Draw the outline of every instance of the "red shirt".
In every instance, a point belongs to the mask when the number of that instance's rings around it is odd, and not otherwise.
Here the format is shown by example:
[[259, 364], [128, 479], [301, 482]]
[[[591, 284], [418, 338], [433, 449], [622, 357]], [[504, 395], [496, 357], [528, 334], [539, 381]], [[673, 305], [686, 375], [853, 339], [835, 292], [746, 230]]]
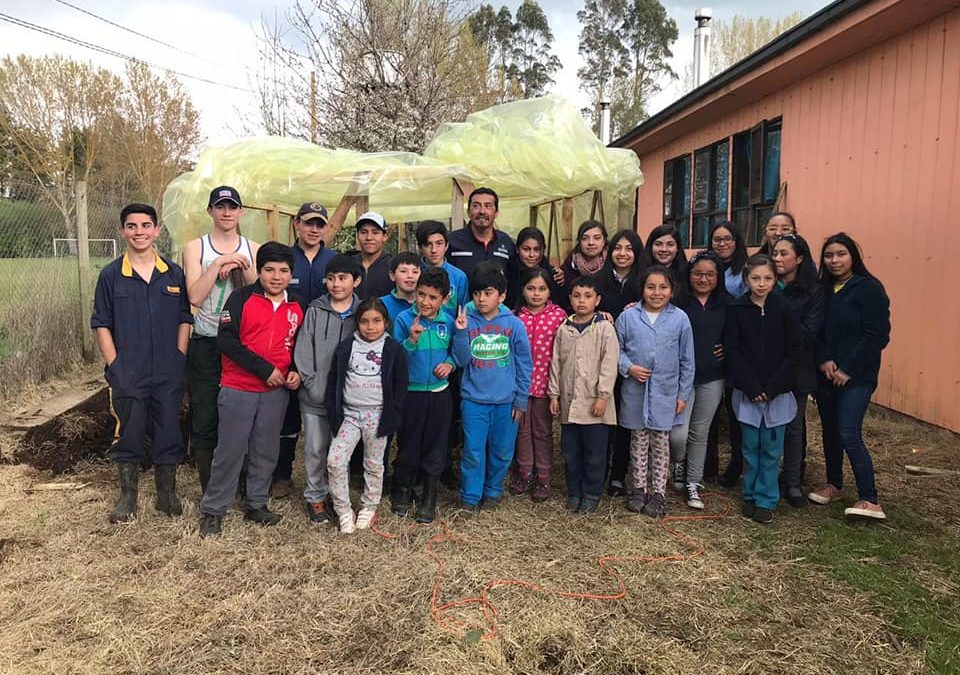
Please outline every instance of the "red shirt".
[[563, 309], [550, 301], [541, 312], [535, 314], [529, 311], [525, 306], [517, 311], [517, 315], [526, 328], [533, 359], [533, 368], [529, 396], [542, 398], [546, 397], [549, 377], [550, 361], [553, 353], [554, 339], [558, 328], [566, 320], [567, 316]]

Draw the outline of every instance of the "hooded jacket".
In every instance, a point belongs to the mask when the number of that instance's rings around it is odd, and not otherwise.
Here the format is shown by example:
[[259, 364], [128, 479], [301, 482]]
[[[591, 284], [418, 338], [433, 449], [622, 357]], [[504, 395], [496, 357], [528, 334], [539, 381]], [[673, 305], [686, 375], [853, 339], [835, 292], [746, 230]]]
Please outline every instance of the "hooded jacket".
[[802, 337], [802, 347], [796, 374], [795, 391], [804, 394], [815, 392], [817, 386], [816, 367], [814, 351], [818, 335], [823, 324], [825, 299], [822, 285], [815, 281], [808, 283], [795, 281], [783, 287], [781, 293], [793, 309], [800, 324]]
[[825, 317], [816, 345], [816, 361], [818, 365], [831, 360], [856, 383], [877, 383], [882, 351], [890, 341], [890, 320], [889, 299], [881, 283], [872, 277], [854, 275], [835, 293], [826, 292]]
[[699, 385], [724, 379], [724, 362], [715, 356], [714, 351], [717, 345], [722, 345], [724, 329], [729, 298], [723, 288], [717, 288], [708, 298], [704, 306], [692, 293], [684, 309], [690, 321], [693, 333], [695, 357], [695, 373], [694, 384]]
[[302, 411], [310, 414], [327, 415], [325, 404], [327, 380], [334, 351], [341, 342], [351, 336], [356, 329], [356, 309], [360, 302], [358, 296], [354, 295], [349, 315], [345, 317], [331, 307], [329, 295], [321, 295], [308, 306], [294, 352], [294, 359], [301, 376], [301, 386], [298, 395]]
[[466, 305], [467, 328], [456, 332], [453, 342], [453, 356], [457, 365], [462, 368], [461, 393], [462, 398], [476, 403], [492, 405], [512, 404], [513, 408], [526, 412], [533, 365], [530, 345], [524, 324], [502, 304], [498, 313], [493, 319], [486, 319], [471, 302]]

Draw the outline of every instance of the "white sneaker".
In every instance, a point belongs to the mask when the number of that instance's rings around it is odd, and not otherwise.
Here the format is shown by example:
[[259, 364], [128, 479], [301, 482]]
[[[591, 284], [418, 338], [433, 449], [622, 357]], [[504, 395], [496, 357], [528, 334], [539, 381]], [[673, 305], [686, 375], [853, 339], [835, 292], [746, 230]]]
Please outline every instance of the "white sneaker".
[[343, 534], [350, 534], [354, 533], [356, 529], [355, 516], [353, 510], [350, 509], [339, 516], [339, 522], [340, 532]]
[[369, 529], [373, 523], [376, 517], [376, 507], [364, 507], [358, 512], [355, 525], [357, 529]]
[[704, 503], [700, 494], [701, 486], [697, 483], [686, 483], [686, 505], [690, 508], [698, 510], [704, 509]]

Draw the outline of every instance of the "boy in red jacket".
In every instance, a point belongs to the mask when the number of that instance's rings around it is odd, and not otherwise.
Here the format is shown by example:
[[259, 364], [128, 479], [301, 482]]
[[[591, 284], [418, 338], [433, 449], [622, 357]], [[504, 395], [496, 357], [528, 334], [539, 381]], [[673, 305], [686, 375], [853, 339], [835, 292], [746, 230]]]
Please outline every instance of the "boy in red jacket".
[[202, 518], [200, 533], [203, 537], [220, 534], [224, 516], [235, 498], [244, 459], [248, 455], [245, 498], [246, 519], [264, 526], [276, 525], [282, 517], [268, 510], [266, 505], [273, 471], [278, 459], [280, 433], [289, 397], [287, 390], [297, 389], [301, 381], [293, 366], [292, 356], [295, 339], [303, 320], [304, 310], [298, 299], [289, 295], [287, 289], [292, 276], [293, 256], [291, 248], [276, 242], [268, 242], [259, 248], [256, 257], [258, 281], [231, 293], [220, 317], [217, 346], [222, 355], [221, 387], [218, 399], [219, 419], [218, 444], [214, 452], [210, 481], [205, 490], [201, 504]]

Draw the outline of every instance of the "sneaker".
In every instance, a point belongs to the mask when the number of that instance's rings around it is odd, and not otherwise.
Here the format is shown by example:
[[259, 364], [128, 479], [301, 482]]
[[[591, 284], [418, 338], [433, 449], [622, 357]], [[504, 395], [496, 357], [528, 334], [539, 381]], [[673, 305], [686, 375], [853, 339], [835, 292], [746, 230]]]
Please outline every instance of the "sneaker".
[[531, 497], [534, 502], [540, 503], [548, 500], [550, 495], [550, 487], [548, 482], [537, 482], [534, 487]]
[[751, 517], [753, 521], [763, 524], [770, 524], [773, 520], [773, 511], [765, 508], [756, 507]]
[[697, 483], [687, 483], [685, 487], [686, 489], [686, 505], [690, 508], [698, 510], [704, 510], [704, 504], [700, 492], [701, 486]]
[[741, 513], [744, 518], [752, 518], [756, 510], [755, 502], [749, 501], [745, 501], [742, 506]]
[[607, 491], [608, 496], [615, 497], [623, 496], [625, 493], [625, 487], [622, 481], [615, 480], [611, 480], [608, 486]]
[[204, 538], [214, 536], [219, 536], [222, 532], [222, 517], [213, 515], [203, 514], [199, 533], [201, 538]]
[[352, 509], [348, 509], [347, 511], [339, 516], [339, 529], [342, 534], [351, 534], [355, 532], [356, 528], [355, 519], [355, 515]]
[[468, 515], [477, 514], [480, 510], [479, 504], [472, 504], [462, 499], [460, 499], [458, 503], [459, 510], [464, 513]]
[[508, 488], [509, 492], [513, 495], [517, 496], [525, 494], [530, 490], [532, 483], [530, 479], [525, 477], [518, 473], [517, 473], [512, 480]]
[[578, 511], [580, 513], [593, 513], [597, 511], [601, 499], [597, 497], [583, 497], [580, 503]]
[[879, 504], [875, 504], [865, 500], [859, 500], [852, 506], [844, 510], [844, 515], [849, 518], [879, 520], [885, 520], [886, 516]]
[[806, 500], [800, 488], [796, 487], [787, 488], [786, 495], [786, 500], [789, 505], [794, 508], [803, 508], [806, 504]]
[[277, 525], [282, 519], [282, 515], [277, 513], [272, 512], [266, 506], [256, 509], [247, 509], [244, 519], [258, 524], [265, 527]]
[[816, 504], [825, 505], [838, 500], [842, 497], [842, 490], [828, 483], [820, 488], [808, 494], [808, 499]]
[[567, 503], [567, 508], [572, 512], [579, 512], [581, 504], [581, 498], [576, 496], [568, 496]]
[[376, 519], [376, 507], [362, 507], [357, 515], [355, 524], [357, 529], [368, 529], [372, 526]]
[[499, 506], [501, 501], [500, 497], [484, 497], [479, 508], [484, 511], [495, 511]]
[[331, 516], [330, 512], [327, 508], [325, 502], [306, 502], [306, 509], [310, 521], [314, 523], [323, 524], [329, 523], [331, 520]]
[[635, 490], [626, 499], [626, 509], [635, 513], [642, 513], [647, 501], [647, 496], [645, 492], [640, 490]]
[[665, 505], [665, 498], [663, 494], [658, 493], [654, 493], [649, 499], [643, 509], [644, 514], [654, 518], [658, 518], [664, 515], [666, 510]]
[[274, 479], [270, 489], [270, 495], [275, 498], [287, 498], [291, 493], [291, 481], [288, 479]]
[[680, 492], [684, 490], [686, 483], [686, 461], [679, 461], [674, 463], [673, 470], [673, 484], [674, 490]]

